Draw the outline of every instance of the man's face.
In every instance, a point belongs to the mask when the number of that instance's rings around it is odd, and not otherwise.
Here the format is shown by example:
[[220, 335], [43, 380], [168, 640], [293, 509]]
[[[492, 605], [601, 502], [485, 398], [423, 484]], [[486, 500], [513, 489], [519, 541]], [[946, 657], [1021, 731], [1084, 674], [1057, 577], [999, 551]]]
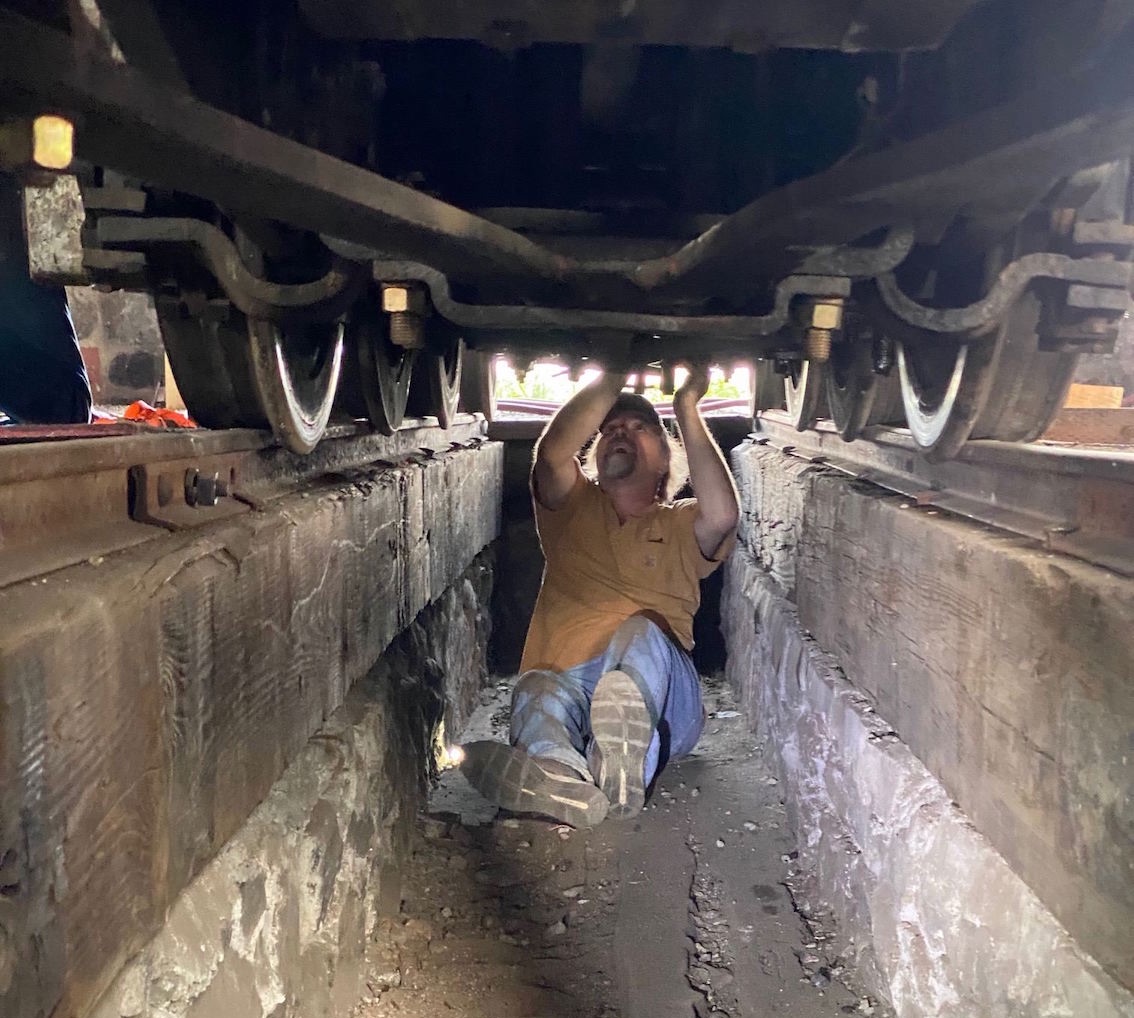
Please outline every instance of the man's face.
[[662, 430], [635, 413], [620, 413], [610, 418], [605, 424], [598, 441], [596, 452], [596, 463], [600, 484], [609, 481], [621, 481], [631, 477], [637, 473], [656, 484], [668, 468], [668, 448]]

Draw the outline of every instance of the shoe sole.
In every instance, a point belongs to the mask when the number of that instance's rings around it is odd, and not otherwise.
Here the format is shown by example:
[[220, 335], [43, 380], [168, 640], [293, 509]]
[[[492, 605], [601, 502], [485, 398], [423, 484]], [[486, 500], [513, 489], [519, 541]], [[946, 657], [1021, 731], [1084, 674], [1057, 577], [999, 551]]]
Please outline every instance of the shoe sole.
[[471, 785], [485, 798], [499, 806], [515, 812], [539, 814], [576, 827], [594, 827], [606, 818], [609, 804], [606, 797], [598, 787], [582, 779], [549, 773], [540, 767], [536, 759], [518, 747], [488, 741], [466, 744], [460, 769]]
[[610, 802], [608, 816], [618, 819], [626, 819], [636, 816], [642, 809], [645, 799], [644, 766], [647, 752], [653, 733], [653, 723], [642, 693], [628, 674], [615, 670], [604, 674], [597, 684], [591, 705], [591, 721], [592, 733], [601, 761], [599, 786]]

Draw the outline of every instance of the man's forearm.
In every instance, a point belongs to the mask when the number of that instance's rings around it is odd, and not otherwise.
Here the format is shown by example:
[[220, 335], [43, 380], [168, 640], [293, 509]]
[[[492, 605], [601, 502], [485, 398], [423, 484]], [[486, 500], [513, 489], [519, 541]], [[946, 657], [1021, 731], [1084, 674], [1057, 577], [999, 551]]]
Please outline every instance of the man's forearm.
[[721, 538], [736, 526], [739, 516], [738, 497], [733, 479], [722, 454], [695, 405], [675, 404], [675, 410], [689, 466], [691, 483], [699, 505], [700, 514], [714, 531], [719, 531]]
[[625, 384], [625, 376], [617, 373], [606, 373], [579, 391], [560, 408], [549, 424], [538, 444], [538, 454], [553, 463], [563, 463], [575, 456], [583, 445], [599, 428]]

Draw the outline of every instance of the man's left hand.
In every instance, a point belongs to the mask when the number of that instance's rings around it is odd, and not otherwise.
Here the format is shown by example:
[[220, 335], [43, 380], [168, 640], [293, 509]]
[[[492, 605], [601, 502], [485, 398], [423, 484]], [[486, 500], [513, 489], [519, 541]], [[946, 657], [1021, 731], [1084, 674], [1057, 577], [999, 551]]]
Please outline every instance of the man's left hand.
[[709, 368], [707, 363], [698, 363], [689, 365], [689, 373], [686, 379], [674, 394], [673, 407], [693, 408], [706, 394], [709, 384]]

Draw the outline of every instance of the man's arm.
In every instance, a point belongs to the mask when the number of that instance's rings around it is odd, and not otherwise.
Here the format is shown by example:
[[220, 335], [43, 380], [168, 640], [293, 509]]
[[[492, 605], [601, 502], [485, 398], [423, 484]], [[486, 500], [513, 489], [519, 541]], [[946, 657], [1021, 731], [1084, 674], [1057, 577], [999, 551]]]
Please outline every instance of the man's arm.
[[688, 461], [692, 486], [698, 502], [698, 511], [694, 523], [694, 531], [701, 553], [708, 559], [713, 558], [724, 540], [736, 529], [739, 519], [739, 506], [736, 488], [721, 451], [709, 432], [697, 408], [697, 404], [707, 390], [709, 380], [707, 366], [691, 366], [688, 378], [675, 394], [673, 403]]
[[625, 375], [605, 373], [599, 378], [582, 389], [563, 405], [549, 423], [536, 445], [533, 478], [536, 496], [542, 505], [551, 510], [562, 508], [582, 469], [576, 456], [584, 443], [598, 430], [625, 383]]

